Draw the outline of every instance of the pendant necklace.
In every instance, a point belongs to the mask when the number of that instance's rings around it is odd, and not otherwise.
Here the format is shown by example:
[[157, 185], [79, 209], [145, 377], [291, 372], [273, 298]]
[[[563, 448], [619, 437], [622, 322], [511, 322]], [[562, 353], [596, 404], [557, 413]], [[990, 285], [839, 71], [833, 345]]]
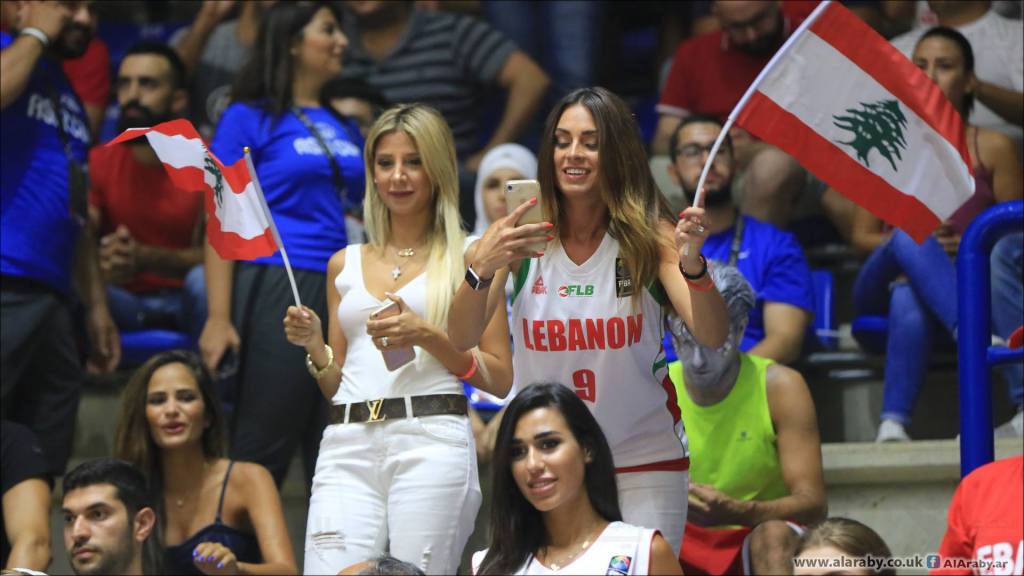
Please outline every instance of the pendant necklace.
[[[407, 259], [415, 255], [415, 248], [405, 248], [403, 249], [398, 249], [396, 253], [398, 257]], [[406, 261], [399, 264], [395, 264], [392, 269], [391, 274], [396, 283], [402, 274], [402, 267], [408, 262]]]

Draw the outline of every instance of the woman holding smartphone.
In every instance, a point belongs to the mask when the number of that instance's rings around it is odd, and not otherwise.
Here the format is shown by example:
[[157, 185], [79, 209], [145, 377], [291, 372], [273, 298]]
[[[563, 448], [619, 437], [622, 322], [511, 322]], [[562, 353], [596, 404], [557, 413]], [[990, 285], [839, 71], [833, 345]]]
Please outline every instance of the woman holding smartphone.
[[449, 305], [465, 269], [466, 238], [459, 224], [457, 163], [450, 130], [436, 110], [420, 105], [401, 105], [387, 110], [370, 130], [364, 153], [368, 178], [366, 189], [366, 226], [370, 244], [350, 246], [336, 253], [328, 262], [328, 344], [324, 343], [320, 318], [309, 308], [290, 307], [284, 320], [286, 338], [307, 351], [307, 365], [331, 404], [329, 425], [324, 432], [314, 478], [307, 527], [304, 573], [331, 573], [386, 551], [431, 573], [455, 573], [481, 501], [473, 441], [460, 379], [501, 397], [511, 388], [511, 364], [507, 317], [495, 314], [483, 331], [478, 350], [458, 351], [445, 334]]
[[[542, 138], [538, 171], [542, 205], [551, 222], [515, 225], [531, 206], [526, 203], [491, 225], [482, 239], [469, 250], [466, 283], [457, 291], [450, 314], [449, 335], [460, 350], [476, 345], [486, 325], [501, 314], [506, 275], [513, 274], [514, 375], [517, 387], [537, 381], [559, 381], [573, 388], [593, 412], [608, 439], [614, 458], [624, 521], [659, 530], [678, 553], [687, 509], [688, 462], [684, 431], [661, 348], [665, 312], [677, 314], [701, 343], [717, 348], [725, 343], [728, 327], [725, 304], [712, 283], [700, 250], [706, 237], [707, 220], [702, 207], [687, 208], [676, 225], [651, 176], [637, 126], [626, 103], [604, 88], [583, 88], [566, 95], [549, 115]], [[547, 239], [546, 251], [534, 252], [529, 245]]]

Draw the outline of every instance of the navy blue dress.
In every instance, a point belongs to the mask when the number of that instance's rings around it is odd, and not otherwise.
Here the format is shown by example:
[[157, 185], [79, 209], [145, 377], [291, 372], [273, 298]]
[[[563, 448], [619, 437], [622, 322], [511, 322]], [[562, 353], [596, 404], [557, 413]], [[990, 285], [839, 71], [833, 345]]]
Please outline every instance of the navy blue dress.
[[168, 574], [202, 574], [194, 564], [192, 555], [195, 547], [204, 542], [214, 542], [222, 544], [233, 552], [238, 562], [255, 563], [261, 562], [262, 558], [257, 538], [252, 534], [240, 531], [223, 523], [221, 517], [225, 493], [234, 461], [230, 461], [225, 474], [214, 523], [204, 527], [180, 544], [166, 547], [165, 552], [165, 568]]

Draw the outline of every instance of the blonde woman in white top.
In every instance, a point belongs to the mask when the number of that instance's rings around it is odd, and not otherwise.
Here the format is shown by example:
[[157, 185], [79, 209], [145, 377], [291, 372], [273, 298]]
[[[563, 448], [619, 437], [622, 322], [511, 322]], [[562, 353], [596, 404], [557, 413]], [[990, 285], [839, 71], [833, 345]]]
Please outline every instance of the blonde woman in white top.
[[[366, 227], [371, 244], [349, 246], [332, 256], [328, 266], [328, 345], [324, 343], [320, 319], [309, 308], [290, 307], [283, 324], [289, 341], [306, 348], [309, 368], [331, 405], [331, 423], [325, 430], [314, 477], [307, 527], [304, 573], [335, 573], [347, 566], [385, 552], [417, 565], [427, 573], [454, 573], [473, 525], [480, 500], [475, 453], [460, 378], [501, 397], [507, 393], [512, 378], [506, 316], [495, 315], [477, 349], [461, 353], [450, 344], [445, 332], [449, 302], [463, 275], [466, 240], [459, 226], [456, 160], [450, 131], [437, 111], [421, 105], [399, 105], [385, 112], [372, 127], [365, 148], [367, 178]], [[415, 358], [391, 372], [381, 354], [408, 348], [415, 350]], [[399, 304], [400, 314], [384, 319], [370, 318], [387, 298]]]

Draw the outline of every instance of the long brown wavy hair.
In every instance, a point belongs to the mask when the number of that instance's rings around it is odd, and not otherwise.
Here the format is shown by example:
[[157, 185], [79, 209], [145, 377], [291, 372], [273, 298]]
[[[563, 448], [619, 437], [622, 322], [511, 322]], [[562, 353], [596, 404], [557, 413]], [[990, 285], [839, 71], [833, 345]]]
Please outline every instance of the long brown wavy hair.
[[555, 130], [564, 111], [575, 104], [585, 107], [593, 117], [598, 135], [599, 174], [602, 198], [609, 212], [609, 234], [619, 242], [622, 257], [636, 288], [634, 299], [657, 278], [661, 247], [665, 243], [658, 227], [661, 222], [675, 223], [676, 219], [653, 179], [639, 129], [629, 107], [619, 96], [602, 87], [579, 88], [561, 99], [548, 116], [538, 154], [538, 175], [545, 212], [553, 217], [556, 229], [564, 225], [565, 211], [563, 193], [558, 189], [554, 161]]
[[122, 394], [121, 409], [114, 440], [114, 455], [133, 464], [146, 475], [157, 499], [158, 506], [162, 503], [163, 486], [159, 450], [153, 439], [146, 416], [146, 407], [149, 383], [154, 373], [160, 368], [168, 364], [179, 363], [188, 369], [195, 379], [205, 406], [205, 415], [209, 423], [204, 429], [201, 441], [204, 455], [207, 459], [220, 458], [224, 453], [225, 424], [219, 400], [215, 392], [212, 376], [196, 354], [181, 349], [157, 354], [137, 369], [130, 378]]

